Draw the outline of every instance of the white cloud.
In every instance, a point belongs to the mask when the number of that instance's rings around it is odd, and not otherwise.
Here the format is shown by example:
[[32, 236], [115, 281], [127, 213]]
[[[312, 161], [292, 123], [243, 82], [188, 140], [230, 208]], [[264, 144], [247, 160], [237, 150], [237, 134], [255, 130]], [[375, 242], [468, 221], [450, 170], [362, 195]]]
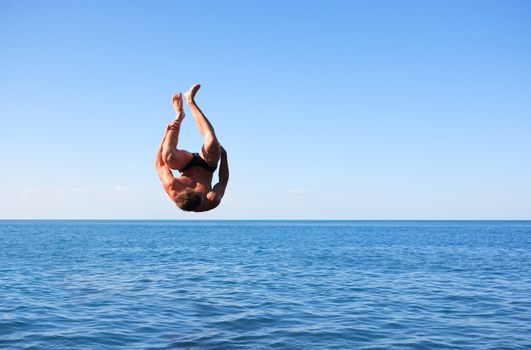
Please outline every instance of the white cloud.
[[287, 192], [291, 195], [307, 195], [312, 194], [312, 192], [306, 189], [302, 188], [295, 188], [297, 189], [292, 189]]
[[41, 190], [40, 189], [32, 188], [24, 188], [19, 191], [19, 195], [22, 197], [26, 197], [33, 196], [41, 194]]

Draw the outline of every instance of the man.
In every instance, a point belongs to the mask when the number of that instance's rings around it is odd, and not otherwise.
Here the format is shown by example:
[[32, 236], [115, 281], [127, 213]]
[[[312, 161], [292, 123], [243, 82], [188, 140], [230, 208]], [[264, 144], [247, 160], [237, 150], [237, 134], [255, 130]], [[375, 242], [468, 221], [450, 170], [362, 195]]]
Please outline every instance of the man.
[[[204, 139], [204, 143], [199, 153], [193, 153], [177, 148], [180, 126], [185, 116], [182, 101], [182, 93], [177, 93], [172, 96], [172, 103], [177, 117], [166, 128], [166, 133], [157, 151], [155, 165], [160, 179], [164, 188], [171, 199], [180, 208], [185, 211], [201, 212], [210, 210], [218, 206], [224, 194], [229, 178], [229, 172], [226, 151], [219, 143], [212, 126], [195, 102], [195, 96], [201, 85], [195, 83], [185, 95], [185, 99], [191, 111], [197, 126]], [[213, 188], [211, 184], [213, 175], [217, 167], [219, 161], [219, 181]], [[180, 171], [181, 175], [175, 179], [170, 168]]]

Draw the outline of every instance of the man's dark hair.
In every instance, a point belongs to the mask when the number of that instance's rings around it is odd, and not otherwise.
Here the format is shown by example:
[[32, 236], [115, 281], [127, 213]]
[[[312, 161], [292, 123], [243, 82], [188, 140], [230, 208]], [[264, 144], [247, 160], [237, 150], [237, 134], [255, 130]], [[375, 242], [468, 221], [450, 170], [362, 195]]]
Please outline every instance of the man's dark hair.
[[184, 211], [192, 211], [199, 207], [202, 201], [202, 197], [200, 193], [191, 189], [185, 189], [178, 194], [176, 198], [175, 202], [179, 208], [180, 208]]

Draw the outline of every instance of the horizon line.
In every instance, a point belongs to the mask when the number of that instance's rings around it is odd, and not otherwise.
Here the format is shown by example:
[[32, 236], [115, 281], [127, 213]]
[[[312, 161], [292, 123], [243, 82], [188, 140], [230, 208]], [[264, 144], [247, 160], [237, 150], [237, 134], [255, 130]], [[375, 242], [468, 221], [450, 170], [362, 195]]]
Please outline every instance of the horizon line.
[[179, 221], [191, 222], [210, 221], [361, 221], [359, 222], [368, 221], [444, 221], [531, 221], [531, 219], [59, 219], [55, 218], [37, 219], [0, 219], [0, 222], [5, 221], [170, 221], [174, 222]]

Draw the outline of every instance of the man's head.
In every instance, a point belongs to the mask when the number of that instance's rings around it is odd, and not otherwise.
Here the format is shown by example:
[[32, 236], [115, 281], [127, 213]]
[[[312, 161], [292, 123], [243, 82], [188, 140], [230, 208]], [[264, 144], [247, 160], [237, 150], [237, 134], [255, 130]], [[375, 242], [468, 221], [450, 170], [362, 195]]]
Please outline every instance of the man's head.
[[193, 211], [199, 207], [202, 201], [203, 197], [201, 193], [197, 191], [190, 189], [185, 189], [178, 194], [175, 200], [176, 205], [184, 211]]

